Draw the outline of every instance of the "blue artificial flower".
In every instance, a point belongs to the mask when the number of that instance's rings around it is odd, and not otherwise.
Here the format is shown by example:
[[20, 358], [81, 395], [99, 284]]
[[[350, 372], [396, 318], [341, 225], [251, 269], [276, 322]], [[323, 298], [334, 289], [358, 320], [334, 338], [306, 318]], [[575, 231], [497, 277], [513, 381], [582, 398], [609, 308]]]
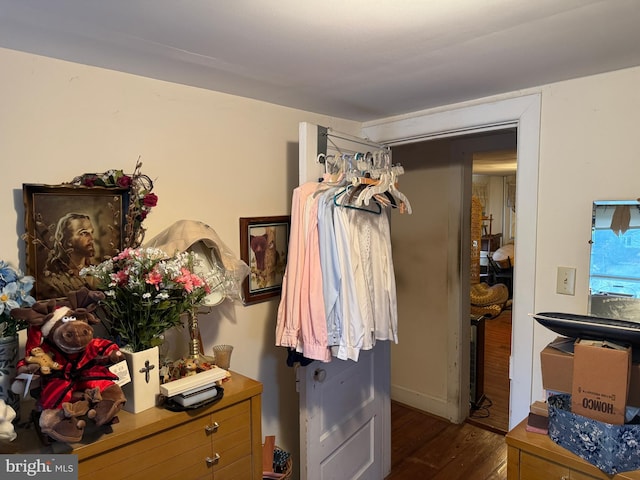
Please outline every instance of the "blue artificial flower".
[[30, 295], [35, 279], [31, 276], [24, 276], [21, 271], [12, 267], [4, 261], [0, 260], [0, 323], [1, 327], [0, 336], [9, 335], [15, 335], [18, 330], [26, 326], [24, 322], [12, 318], [10, 313], [13, 308], [30, 307], [35, 303], [35, 299]]
[[0, 293], [0, 315], [3, 315], [5, 312], [9, 313], [11, 309], [20, 307], [20, 304], [15, 300], [17, 296], [18, 290], [17, 283], [13, 282], [5, 285]]
[[30, 295], [29, 293], [33, 288], [35, 281], [34, 277], [30, 276], [23, 276], [17, 283], [17, 295], [16, 299], [20, 304], [20, 306], [24, 306], [31, 307], [35, 302], [35, 298]]
[[0, 260], [0, 288], [2, 288], [7, 284], [14, 282], [18, 279], [19, 271], [17, 271], [11, 267], [4, 261]]

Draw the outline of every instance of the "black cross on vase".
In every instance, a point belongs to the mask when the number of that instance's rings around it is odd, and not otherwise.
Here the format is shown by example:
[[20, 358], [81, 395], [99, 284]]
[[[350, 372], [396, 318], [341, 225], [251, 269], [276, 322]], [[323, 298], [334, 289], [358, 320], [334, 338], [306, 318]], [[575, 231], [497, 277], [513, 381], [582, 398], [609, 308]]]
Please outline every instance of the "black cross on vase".
[[155, 367], [156, 366], [150, 364], [149, 360], [145, 360], [145, 367], [142, 368], [138, 371], [145, 374], [145, 382], [148, 383], [150, 382], [150, 371], [154, 369]]

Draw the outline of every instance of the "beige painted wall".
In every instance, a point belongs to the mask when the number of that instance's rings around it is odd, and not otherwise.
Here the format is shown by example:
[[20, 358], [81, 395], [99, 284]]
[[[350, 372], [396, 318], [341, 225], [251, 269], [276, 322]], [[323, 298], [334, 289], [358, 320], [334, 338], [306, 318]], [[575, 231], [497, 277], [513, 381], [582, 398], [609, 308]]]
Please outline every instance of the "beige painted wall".
[[[8, 50], [0, 49], [1, 78], [0, 83], [0, 214], [5, 233], [0, 238], [0, 258], [24, 267], [23, 226], [22, 183], [63, 183], [84, 172], [102, 172], [111, 168], [133, 169], [138, 156], [142, 157], [144, 172], [154, 180], [159, 203], [146, 222], [148, 239], [178, 219], [199, 219], [213, 227], [225, 243], [239, 256], [239, 217], [289, 214], [291, 193], [298, 181], [298, 121], [311, 121], [346, 132], [356, 131], [357, 124], [311, 113], [228, 95]], [[284, 349], [273, 347], [277, 299], [252, 306], [225, 306], [200, 319], [204, 345], [208, 351], [216, 342], [233, 344], [232, 369], [264, 382], [263, 413], [263, 433], [276, 435], [279, 446], [298, 452], [298, 410], [293, 369], [286, 366]]]
[[[640, 196], [640, 144], [638, 140], [638, 126], [640, 122], [640, 68], [629, 69], [550, 85], [542, 88], [540, 156], [535, 306], [537, 311], [563, 311], [583, 314], [587, 312], [590, 231], [593, 200], [634, 199]], [[539, 352], [555, 335], [548, 330], [536, 324], [534, 337], [533, 396], [539, 398], [543, 395], [540, 375]], [[576, 266], [576, 296], [555, 294], [557, 266]], [[532, 321], [527, 318], [518, 318], [519, 322]]]
[[400, 189], [410, 200], [413, 213], [409, 215], [392, 214], [392, 240], [398, 299], [398, 327], [399, 343], [391, 347], [391, 397], [395, 400], [446, 417], [447, 385], [447, 320], [450, 315], [448, 300], [449, 264], [458, 264], [457, 259], [448, 257], [449, 242], [453, 241], [449, 234], [449, 209], [460, 207], [449, 203], [451, 183], [461, 184], [460, 171], [451, 160], [451, 146], [447, 141], [414, 144], [393, 148], [393, 160], [402, 164], [406, 173], [400, 180]]

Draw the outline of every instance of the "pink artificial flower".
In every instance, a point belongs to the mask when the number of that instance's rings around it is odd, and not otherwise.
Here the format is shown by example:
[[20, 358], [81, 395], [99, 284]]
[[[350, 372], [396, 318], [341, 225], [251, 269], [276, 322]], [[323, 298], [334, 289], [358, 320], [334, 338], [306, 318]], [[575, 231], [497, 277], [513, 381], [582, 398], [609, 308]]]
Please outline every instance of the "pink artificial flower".
[[118, 261], [126, 258], [130, 256], [132, 248], [127, 248], [122, 251], [116, 256], [114, 257], [114, 261]]
[[144, 281], [148, 284], [153, 285], [158, 289], [159, 289], [159, 285], [162, 281], [162, 274], [157, 270], [155, 269], [149, 273]]
[[191, 293], [193, 289], [201, 287], [205, 284], [203, 280], [197, 275], [192, 273], [186, 268], [181, 268], [181, 275], [175, 279], [176, 283], [182, 283], [186, 292]]
[[129, 276], [127, 271], [122, 270], [112, 274], [113, 279], [115, 280], [117, 285], [125, 285], [128, 281]]

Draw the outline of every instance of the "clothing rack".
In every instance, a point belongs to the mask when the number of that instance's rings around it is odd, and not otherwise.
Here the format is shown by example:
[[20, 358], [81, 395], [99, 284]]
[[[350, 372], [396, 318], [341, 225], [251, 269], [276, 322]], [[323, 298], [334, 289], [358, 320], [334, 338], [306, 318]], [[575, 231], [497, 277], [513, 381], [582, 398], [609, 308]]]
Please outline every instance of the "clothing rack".
[[[338, 186], [342, 188], [334, 198], [335, 205], [362, 210], [373, 213], [380, 213], [382, 206], [394, 208], [398, 208], [401, 213], [413, 213], [408, 198], [399, 190], [396, 178], [404, 173], [404, 168], [399, 164], [394, 165], [391, 159], [391, 147], [342, 132], [338, 132], [327, 127], [317, 126], [317, 163], [324, 166], [324, 173], [317, 180], [333, 186]], [[349, 151], [333, 142], [332, 138], [342, 140], [348, 144], [361, 145], [368, 147], [365, 151]], [[332, 148], [337, 154], [328, 154], [329, 147], [328, 142], [332, 144]], [[375, 199], [374, 211], [369, 206], [371, 199]]]
[[[340, 171], [345, 172], [350, 182], [353, 175], [360, 176], [372, 176], [379, 179], [379, 172], [392, 168], [391, 155], [391, 149], [388, 145], [384, 145], [373, 141], [342, 132], [335, 131], [329, 127], [318, 126], [317, 151], [317, 162], [325, 167], [325, 173], [336, 173], [328, 167], [332, 166], [329, 159], [337, 159], [341, 162]], [[332, 139], [342, 140], [344, 144], [337, 145]], [[357, 145], [369, 147], [363, 151]], [[330, 149], [338, 154], [329, 154]]]
[[[381, 144], [349, 134], [337, 131], [329, 127], [318, 126], [317, 153], [319, 159], [321, 154], [326, 154], [328, 147], [328, 139], [329, 137], [347, 141], [353, 143], [381, 150], [386, 150], [390, 151], [390, 147], [387, 145]], [[358, 153], [356, 152], [350, 151], [349, 153]]]

